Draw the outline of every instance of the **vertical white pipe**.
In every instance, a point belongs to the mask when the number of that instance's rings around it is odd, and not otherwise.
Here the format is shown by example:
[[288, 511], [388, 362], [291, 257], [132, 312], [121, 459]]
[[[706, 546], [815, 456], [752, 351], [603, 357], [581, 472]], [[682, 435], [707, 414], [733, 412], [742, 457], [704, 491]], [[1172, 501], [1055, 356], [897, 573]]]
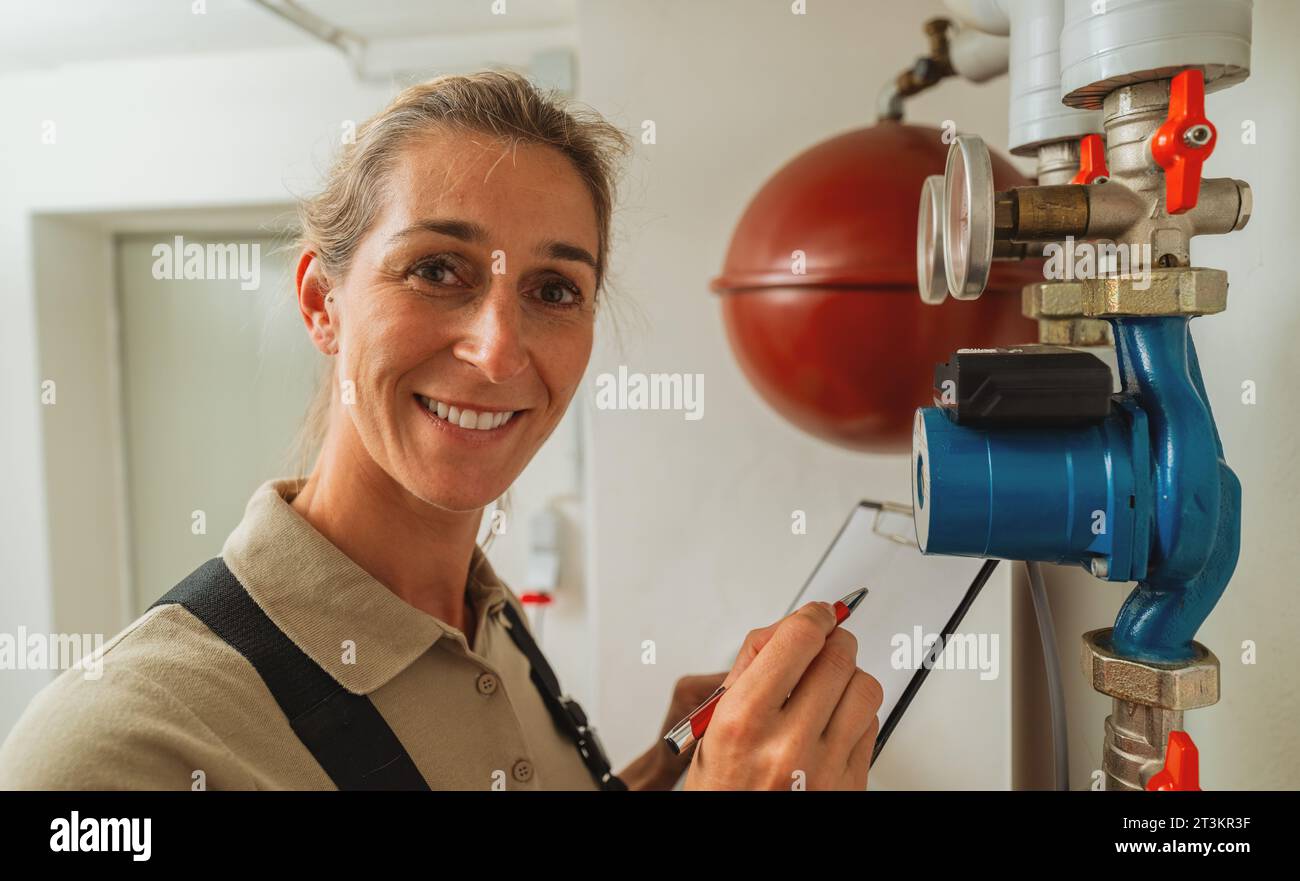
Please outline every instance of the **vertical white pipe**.
[[1041, 145], [1101, 131], [1100, 114], [1094, 111], [1079, 111], [1062, 104], [1060, 82], [1060, 40], [1064, 14], [1064, 0], [1005, 0], [1011, 18], [1009, 148], [1015, 155], [1034, 156]]

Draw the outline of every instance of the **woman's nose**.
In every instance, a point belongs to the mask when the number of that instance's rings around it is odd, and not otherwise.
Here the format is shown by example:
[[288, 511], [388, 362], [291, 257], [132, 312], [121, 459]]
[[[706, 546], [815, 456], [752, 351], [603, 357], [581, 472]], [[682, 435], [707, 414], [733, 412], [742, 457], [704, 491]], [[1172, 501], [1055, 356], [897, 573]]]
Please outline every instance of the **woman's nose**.
[[462, 337], [452, 349], [457, 358], [478, 368], [493, 383], [505, 382], [522, 372], [530, 361], [522, 337], [522, 307], [514, 290], [508, 290], [505, 277], [498, 277], [492, 288], [481, 301], [468, 324]]

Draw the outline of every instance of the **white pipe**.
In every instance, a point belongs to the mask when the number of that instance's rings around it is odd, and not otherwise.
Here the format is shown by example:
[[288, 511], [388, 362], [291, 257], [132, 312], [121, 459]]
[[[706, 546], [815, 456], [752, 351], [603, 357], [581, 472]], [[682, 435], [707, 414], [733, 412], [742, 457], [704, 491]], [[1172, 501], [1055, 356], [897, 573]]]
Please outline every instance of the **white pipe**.
[[1063, 105], [1061, 99], [1060, 39], [1064, 17], [1064, 0], [1003, 0], [1011, 17], [1009, 137], [1008, 146], [1014, 155], [1035, 156], [1040, 145], [1101, 132], [1100, 113], [1072, 109]]
[[364, 50], [365, 40], [341, 27], [334, 25], [326, 19], [298, 5], [292, 0], [253, 0], [253, 2], [319, 40], [335, 47], [350, 58], [355, 58]]
[[1040, 564], [1035, 562], [1026, 561], [1032, 597], [1044, 656], [1049, 702], [1054, 760], [1053, 769], [1056, 791], [1069, 791], [1068, 728], [1061, 668], [1050, 604]]
[[981, 83], [1007, 72], [1011, 41], [1008, 37], [987, 33], [972, 27], [962, 27], [949, 40], [949, 56], [955, 71], [964, 78], [976, 83]]
[[963, 26], [977, 29], [991, 35], [1002, 36], [1009, 36], [1011, 32], [1011, 20], [1007, 10], [1007, 0], [945, 0], [945, 5], [953, 18]]

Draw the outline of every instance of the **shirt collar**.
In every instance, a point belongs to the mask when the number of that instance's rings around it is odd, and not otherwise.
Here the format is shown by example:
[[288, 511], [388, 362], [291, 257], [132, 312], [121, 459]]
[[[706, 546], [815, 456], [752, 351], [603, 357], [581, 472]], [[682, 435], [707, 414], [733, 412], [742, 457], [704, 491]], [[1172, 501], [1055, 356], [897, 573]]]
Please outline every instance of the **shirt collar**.
[[[243, 520], [226, 540], [222, 553], [223, 560], [259, 606], [292, 641], [346, 689], [355, 694], [367, 694], [386, 684], [441, 638], [448, 635], [462, 650], [468, 651], [462, 632], [405, 602], [348, 557], [306, 521], [289, 504], [305, 480], [270, 480], [257, 490], [248, 503]], [[475, 546], [466, 588], [476, 614], [494, 611], [507, 601], [507, 592], [479, 547]]]

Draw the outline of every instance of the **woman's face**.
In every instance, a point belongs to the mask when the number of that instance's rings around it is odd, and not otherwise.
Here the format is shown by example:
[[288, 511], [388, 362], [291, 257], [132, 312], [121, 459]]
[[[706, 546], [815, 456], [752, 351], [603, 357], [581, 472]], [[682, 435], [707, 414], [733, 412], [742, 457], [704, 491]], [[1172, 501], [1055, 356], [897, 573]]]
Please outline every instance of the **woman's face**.
[[[344, 280], [331, 289], [332, 302], [325, 304], [337, 337], [337, 372], [344, 412], [370, 459], [411, 494], [442, 509], [477, 510], [503, 494], [558, 424], [580, 381], [591, 353], [596, 290], [597, 218], [590, 193], [566, 157], [554, 148], [533, 144], [508, 145], [483, 134], [441, 130], [409, 142], [389, 178], [385, 205], [360, 245]], [[349, 380], [356, 396], [349, 404]]]

